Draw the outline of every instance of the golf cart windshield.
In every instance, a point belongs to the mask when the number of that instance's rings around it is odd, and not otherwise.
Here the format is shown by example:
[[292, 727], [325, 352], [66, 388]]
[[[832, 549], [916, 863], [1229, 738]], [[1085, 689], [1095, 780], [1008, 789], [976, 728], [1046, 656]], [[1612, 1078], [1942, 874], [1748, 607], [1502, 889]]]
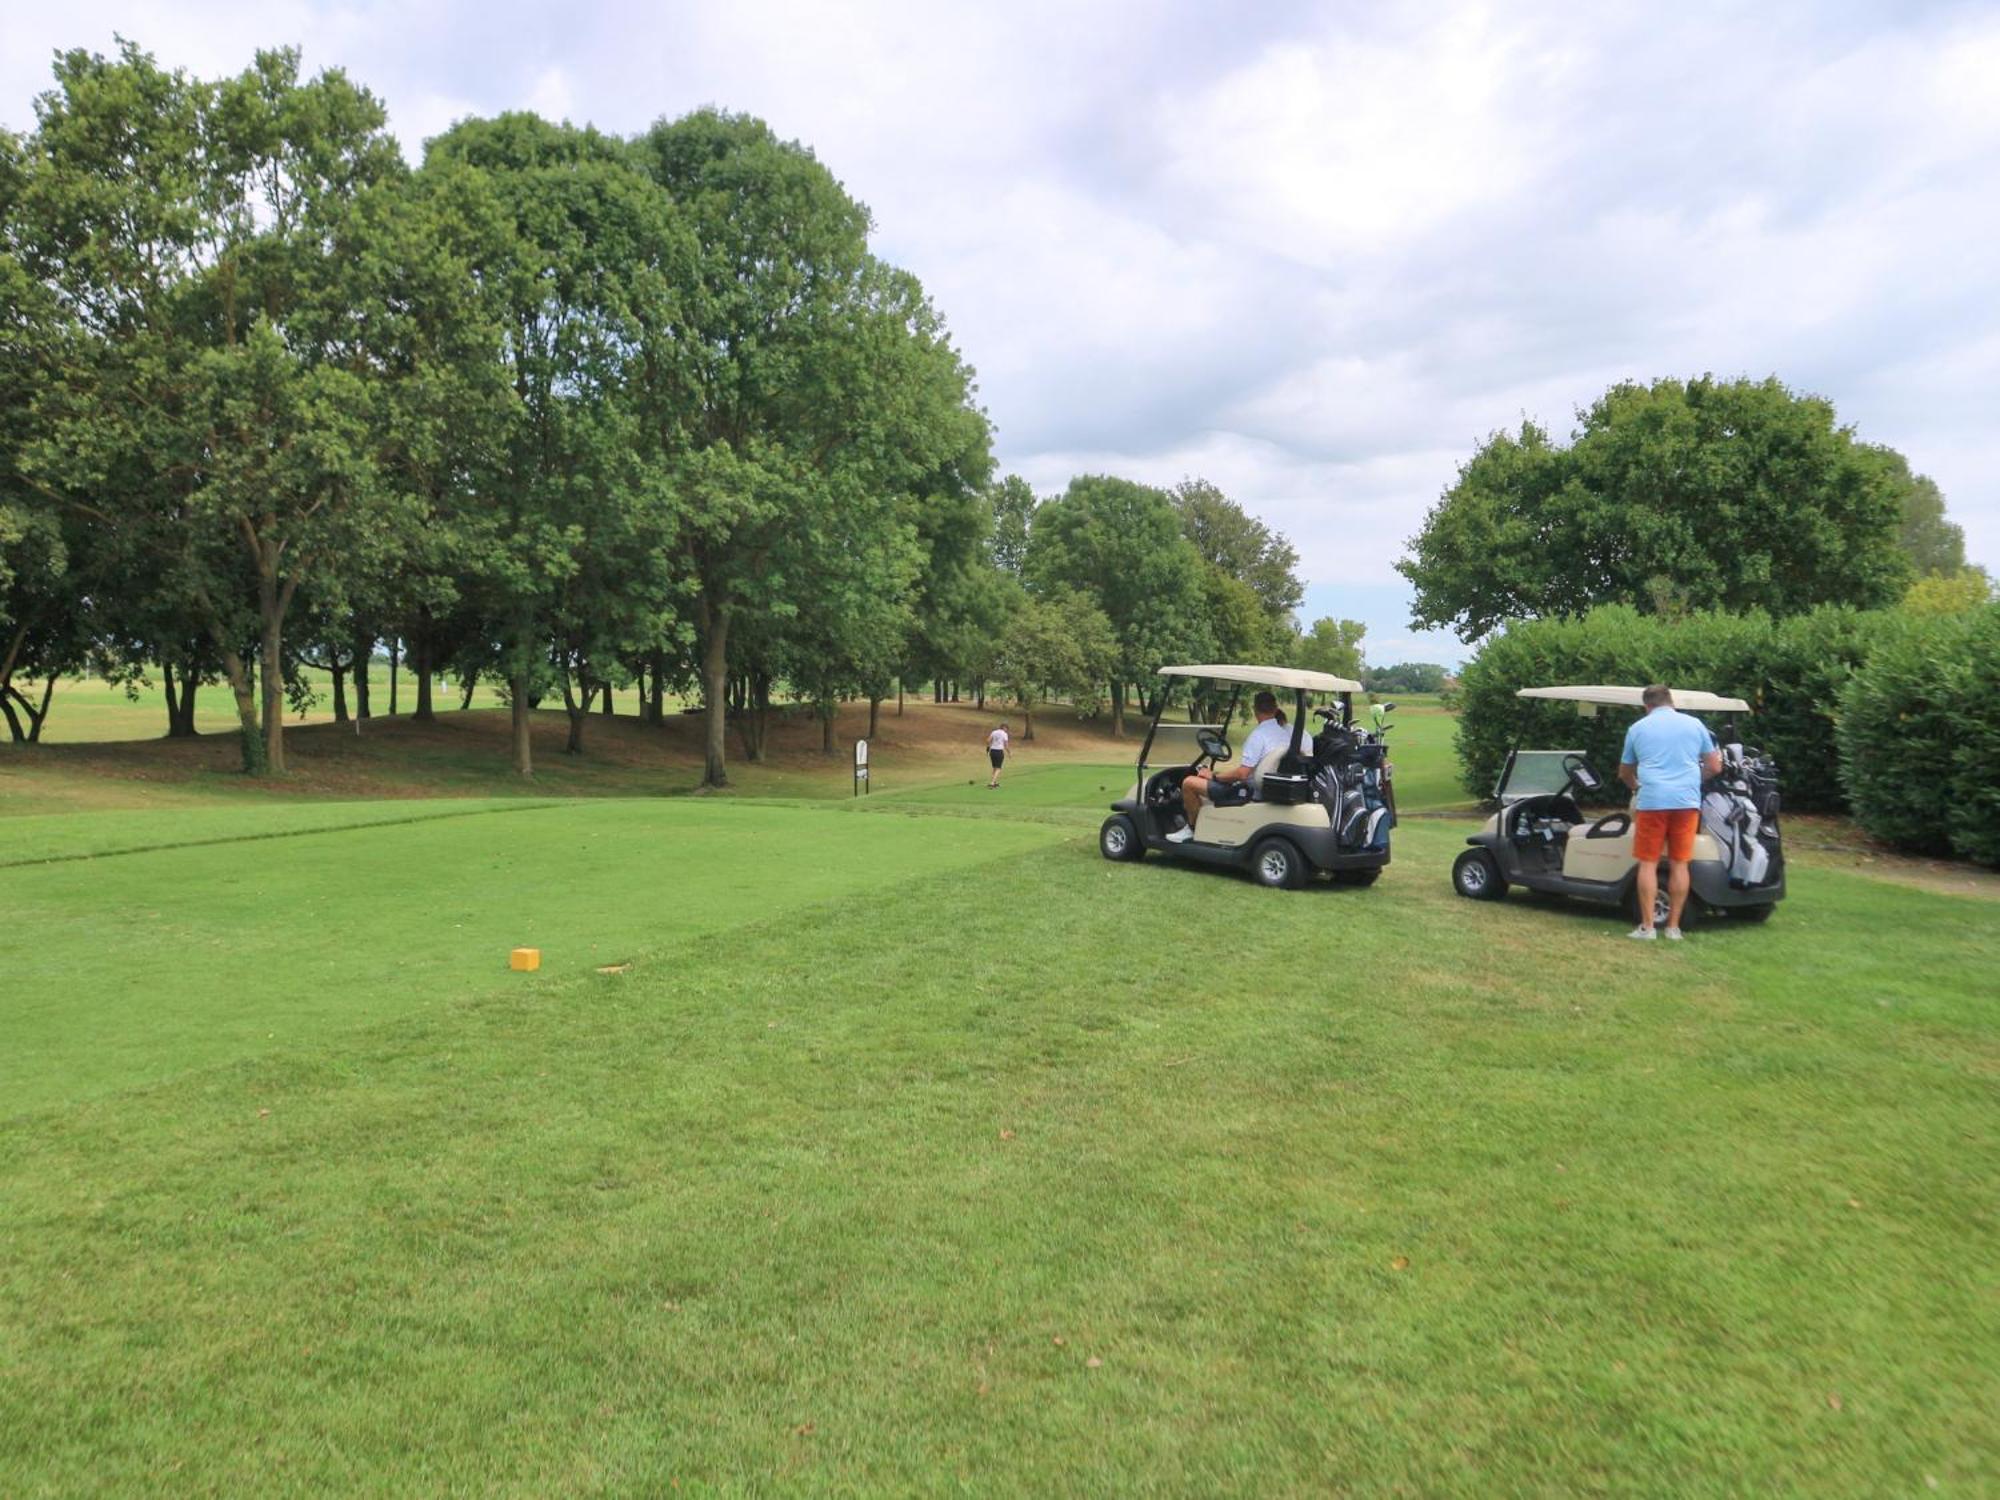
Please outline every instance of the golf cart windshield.
[[1495, 790], [1495, 798], [1505, 805], [1529, 797], [1556, 793], [1565, 789], [1569, 780], [1569, 772], [1565, 764], [1566, 758], [1580, 758], [1583, 752], [1576, 750], [1518, 750], [1511, 754], [1503, 769], [1501, 779]]

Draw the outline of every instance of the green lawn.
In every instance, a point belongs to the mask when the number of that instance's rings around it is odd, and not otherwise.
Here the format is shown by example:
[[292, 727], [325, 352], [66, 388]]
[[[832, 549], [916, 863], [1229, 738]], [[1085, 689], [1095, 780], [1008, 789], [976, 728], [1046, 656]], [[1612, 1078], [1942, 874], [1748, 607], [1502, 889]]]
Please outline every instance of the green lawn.
[[[1464, 824], [1411, 819], [1377, 887], [1274, 893], [1214, 872], [1098, 859], [1094, 828], [1123, 768], [1069, 764], [1011, 773], [998, 793], [945, 774], [853, 803], [659, 799], [192, 807], [142, 818], [9, 819], [43, 862], [0, 867], [0, 1495], [841, 1493], [1976, 1494], [2000, 1446], [2000, 1306], [1994, 1299], [2000, 908], [1796, 860], [1790, 900], [1772, 923], [1638, 950], [1615, 916], [1526, 900], [1468, 904], [1447, 883]], [[1422, 730], [1404, 740], [1398, 789], [1424, 784]], [[541, 975], [503, 970], [514, 942], [545, 949]]]

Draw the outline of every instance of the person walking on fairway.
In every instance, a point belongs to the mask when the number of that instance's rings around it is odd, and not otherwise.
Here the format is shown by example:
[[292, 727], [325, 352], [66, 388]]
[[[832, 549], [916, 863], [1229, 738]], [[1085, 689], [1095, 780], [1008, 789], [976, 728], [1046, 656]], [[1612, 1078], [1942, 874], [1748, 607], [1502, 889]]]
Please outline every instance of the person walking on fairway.
[[1713, 736], [1699, 719], [1675, 710], [1669, 688], [1655, 684], [1641, 692], [1647, 714], [1628, 729], [1621, 757], [1619, 779], [1633, 791], [1633, 853], [1637, 862], [1636, 885], [1639, 925], [1628, 936], [1640, 940], [1654, 940], [1658, 863], [1664, 846], [1669, 865], [1667, 939], [1681, 940], [1681, 921], [1691, 884], [1689, 864], [1699, 828], [1702, 778], [1719, 773], [1722, 759]]
[[1006, 758], [1011, 738], [1007, 722], [1003, 721], [986, 737], [991, 770], [988, 789], [996, 788], [999, 784], [1001, 772]]

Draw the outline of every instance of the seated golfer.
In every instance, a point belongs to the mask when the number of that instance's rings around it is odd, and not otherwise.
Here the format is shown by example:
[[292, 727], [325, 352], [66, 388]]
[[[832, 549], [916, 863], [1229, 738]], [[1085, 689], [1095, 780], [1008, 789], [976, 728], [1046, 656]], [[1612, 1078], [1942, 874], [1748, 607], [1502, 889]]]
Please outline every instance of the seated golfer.
[[1699, 828], [1702, 778], [1719, 772], [1722, 758], [1712, 735], [1699, 719], [1675, 710], [1668, 687], [1653, 684], [1642, 691], [1647, 715], [1632, 725], [1625, 738], [1619, 774], [1624, 784], [1635, 790], [1633, 819], [1639, 923], [1629, 936], [1653, 941], [1658, 862], [1664, 845], [1670, 868], [1667, 939], [1680, 940], [1680, 921], [1690, 888], [1689, 863]]
[[1279, 715], [1275, 696], [1270, 691], [1260, 691], [1252, 702], [1257, 723], [1243, 743], [1239, 764], [1231, 767], [1214, 767], [1211, 771], [1195, 770], [1184, 779], [1181, 787], [1188, 822], [1183, 828], [1167, 835], [1168, 842], [1185, 842], [1193, 837], [1194, 823], [1211, 780], [1242, 781], [1250, 778], [1264, 755], [1289, 743], [1290, 732]]

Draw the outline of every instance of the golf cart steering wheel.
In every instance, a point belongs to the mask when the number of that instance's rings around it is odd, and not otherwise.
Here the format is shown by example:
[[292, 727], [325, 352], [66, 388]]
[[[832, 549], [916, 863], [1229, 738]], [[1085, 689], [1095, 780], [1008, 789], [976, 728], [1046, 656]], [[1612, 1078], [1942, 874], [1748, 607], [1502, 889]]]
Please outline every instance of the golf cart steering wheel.
[[1580, 755], [1571, 754], [1564, 757], [1562, 764], [1568, 780], [1580, 791], [1587, 794], [1601, 790], [1602, 780]]
[[1204, 755], [1217, 762], [1226, 760], [1230, 757], [1232, 747], [1217, 731], [1202, 728], [1196, 735], [1197, 744]]

